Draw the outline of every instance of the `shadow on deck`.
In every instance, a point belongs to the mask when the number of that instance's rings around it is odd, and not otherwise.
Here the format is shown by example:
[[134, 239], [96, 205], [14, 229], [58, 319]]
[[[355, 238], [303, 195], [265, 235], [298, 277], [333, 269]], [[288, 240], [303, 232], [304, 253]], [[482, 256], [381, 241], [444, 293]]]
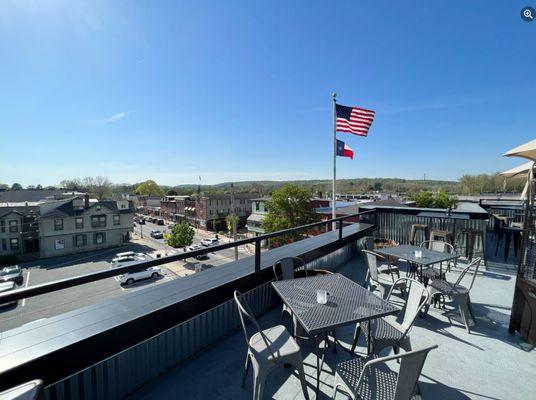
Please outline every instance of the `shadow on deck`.
[[[501, 272], [500, 266], [495, 266], [492, 270], [484, 272], [478, 276], [471, 294], [477, 321], [471, 334], [467, 334], [457, 311], [447, 305], [447, 310], [431, 308], [427, 318], [418, 318], [410, 335], [414, 349], [438, 344], [439, 348], [429, 354], [419, 382], [424, 399], [486, 399], [490, 400], [507, 399], [529, 399], [536, 393], [536, 380], [528, 378], [531, 372], [536, 370], [536, 352], [518, 336], [509, 334], [507, 330], [515, 279], [513, 275]], [[252, 398], [251, 374], [243, 390], [240, 385], [246, 350], [246, 345], [241, 331], [221, 341], [194, 358], [172, 369], [127, 398], [131, 400], [175, 398], [224, 400]], [[297, 375], [290, 369], [281, 367], [274, 370], [268, 379], [264, 399], [303, 399]], [[324, 399], [331, 398], [333, 391], [333, 372], [336, 364], [350, 357], [348, 353], [339, 349], [337, 353], [327, 352], [323, 371], [320, 398]], [[316, 361], [309, 341], [300, 341], [305, 362], [305, 371], [309, 384], [309, 396], [313, 400], [316, 374]], [[364, 282], [364, 264], [359, 257], [340, 267], [339, 272], [360, 283]], [[276, 309], [259, 319], [260, 325], [264, 328], [279, 324], [280, 310]], [[347, 346], [351, 343], [354, 326], [338, 329], [337, 336]], [[447, 279], [455, 280], [457, 273], [452, 271]], [[364, 341], [358, 351], [364, 353]], [[339, 394], [336, 398], [343, 399], [345, 395]]]

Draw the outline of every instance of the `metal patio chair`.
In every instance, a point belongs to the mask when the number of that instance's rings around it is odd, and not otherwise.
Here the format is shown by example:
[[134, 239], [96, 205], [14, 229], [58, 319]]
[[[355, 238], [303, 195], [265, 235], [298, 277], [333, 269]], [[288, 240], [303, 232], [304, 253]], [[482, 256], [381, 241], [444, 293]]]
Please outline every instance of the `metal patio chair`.
[[[427, 288], [431, 298], [434, 299], [438, 296], [447, 297], [451, 298], [455, 306], [457, 306], [459, 310], [467, 331], [470, 334], [469, 315], [471, 316], [474, 322], [476, 322], [470, 299], [470, 292], [475, 281], [481, 261], [481, 258], [475, 258], [468, 266], [463, 269], [455, 283], [450, 283], [443, 279], [438, 279], [431, 282]], [[461, 285], [462, 280], [463, 280], [469, 271], [473, 275], [470, 279], [468, 287]], [[428, 303], [425, 309], [427, 315], [430, 304]]]
[[398, 281], [389, 280], [389, 279], [385, 277], [385, 274], [381, 274], [378, 269], [377, 260], [380, 255], [374, 252], [367, 250], [362, 250], [367, 267], [368, 271], [367, 275], [367, 279], [365, 283], [372, 292], [378, 290], [381, 294], [384, 299], [386, 296], [393, 287], [400, 289], [404, 296], [404, 290], [405, 288], [403, 283], [397, 283]]
[[[382, 264], [377, 267], [378, 273], [390, 275], [391, 278], [394, 282], [394, 276], [400, 277], [399, 267], [388, 262], [387, 264]], [[374, 244], [374, 240], [375, 240], [373, 236], [368, 236], [363, 239], [362, 245], [364, 250], [374, 251], [375, 247]], [[369, 277], [369, 271], [367, 270], [365, 278], [365, 282], [367, 282]], [[385, 257], [378, 254], [377, 256], [379, 260], [385, 260]]]
[[[235, 291], [234, 297], [238, 310], [248, 349], [244, 369], [244, 373], [242, 381], [242, 387], [244, 387], [250, 364], [253, 366], [253, 399], [258, 400], [262, 399], [266, 379], [272, 369], [279, 365], [289, 364], [294, 366], [298, 372], [299, 377], [303, 393], [306, 399], [309, 400], [300, 347], [283, 325], [279, 325], [263, 330], [262, 331], [248, 304], [242, 297], [241, 292]], [[250, 337], [246, 325], [247, 319], [254, 325], [256, 332]]]
[[39, 400], [44, 399], [43, 388], [43, 381], [39, 379], [35, 379], [37, 380], [30, 381], [4, 391], [0, 392], [0, 400]]
[[[350, 352], [353, 353], [357, 344], [361, 329], [368, 331], [368, 324], [372, 322], [371, 329], [371, 347], [368, 346], [368, 336], [365, 336], [367, 343], [367, 348], [371, 348], [372, 354], [379, 354], [385, 347], [393, 347], [394, 352], [398, 353], [401, 348], [407, 351], [411, 351], [411, 344], [409, 334], [414, 322], [420, 311], [428, 302], [429, 294], [425, 286], [419, 281], [409, 278], [404, 277], [397, 280], [397, 285], [405, 285], [407, 296], [403, 310], [403, 321], [399, 323], [396, 316], [389, 316], [372, 321], [366, 321], [356, 325], [353, 344]], [[395, 287], [393, 286], [386, 300], [389, 301]]]
[[[420, 247], [435, 251], [451, 254], [455, 251], [453, 246], [449, 243], [444, 241], [436, 240], [426, 240], [421, 243]], [[450, 268], [451, 262], [447, 261], [446, 269], [440, 270], [432, 265], [422, 270], [422, 277], [430, 280], [437, 279], [444, 279], [446, 272], [450, 272]], [[456, 262], [454, 259], [454, 263]]]
[[[276, 280], [294, 279], [296, 270], [303, 270], [306, 277], [308, 274], [308, 270], [306, 264], [304, 260], [298, 257], [287, 257], [279, 260], [274, 263], [272, 268], [273, 268], [274, 275]], [[298, 337], [298, 323], [295, 317], [290, 309], [283, 302], [282, 308], [280, 322], [283, 323], [284, 314], [287, 313], [292, 319], [292, 325], [293, 337]]]
[[[379, 358], [375, 356], [364, 358], [359, 357], [337, 364], [334, 385], [333, 400], [339, 391], [346, 393], [354, 400], [414, 400], [422, 398], [418, 393], [418, 380], [428, 353], [439, 346], [435, 345], [429, 347], [396, 355]], [[391, 370], [386, 363], [395, 359], [400, 362], [398, 372]]]

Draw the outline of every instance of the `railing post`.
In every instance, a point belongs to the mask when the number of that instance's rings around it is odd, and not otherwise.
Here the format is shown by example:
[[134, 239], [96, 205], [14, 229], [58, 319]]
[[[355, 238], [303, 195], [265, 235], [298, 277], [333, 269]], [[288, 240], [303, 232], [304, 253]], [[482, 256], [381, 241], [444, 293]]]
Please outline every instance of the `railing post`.
[[261, 266], [261, 242], [260, 240], [256, 240], [255, 243], [255, 264], [254, 262], [255, 268], [255, 272], [258, 273], [260, 272]]
[[340, 242], [342, 240], [343, 232], [343, 221], [341, 220], [339, 221], [338, 222], [339, 226], [338, 224], [339, 237], [338, 238]]

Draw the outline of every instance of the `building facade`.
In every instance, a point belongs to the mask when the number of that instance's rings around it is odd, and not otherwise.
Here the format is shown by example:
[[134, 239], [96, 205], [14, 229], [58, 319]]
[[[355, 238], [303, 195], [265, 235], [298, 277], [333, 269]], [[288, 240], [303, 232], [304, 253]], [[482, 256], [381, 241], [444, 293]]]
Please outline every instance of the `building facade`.
[[64, 201], [45, 202], [40, 205], [40, 215], [37, 219], [39, 230], [40, 257], [52, 257], [120, 246], [130, 241], [133, 229], [133, 212], [129, 205], [128, 201], [102, 201], [90, 203], [88, 197], [84, 198], [75, 197]]
[[[194, 223], [198, 228], [215, 231], [222, 230], [227, 230], [225, 220], [228, 215], [233, 214], [232, 205], [232, 199], [231, 195], [205, 195], [201, 193], [195, 197], [195, 208], [192, 212], [190, 219], [194, 218]], [[251, 199], [255, 198], [255, 194], [234, 194], [234, 213], [239, 219], [237, 223], [238, 227], [245, 227], [248, 216], [252, 213]]]
[[0, 256], [38, 256], [39, 252], [39, 246], [38, 229], [36, 219], [39, 214], [39, 203], [35, 202], [18, 202], [16, 203], [0, 203]]

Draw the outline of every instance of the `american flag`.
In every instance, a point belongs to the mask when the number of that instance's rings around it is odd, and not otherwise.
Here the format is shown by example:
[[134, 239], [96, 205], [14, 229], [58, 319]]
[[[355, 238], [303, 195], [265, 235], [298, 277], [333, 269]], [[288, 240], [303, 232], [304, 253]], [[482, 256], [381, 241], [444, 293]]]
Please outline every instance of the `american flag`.
[[336, 105], [336, 113], [337, 117], [336, 122], [336, 130], [339, 132], [348, 132], [362, 136], [367, 136], [370, 127], [374, 119], [375, 113], [374, 111], [356, 107], [349, 107], [337, 104]]

